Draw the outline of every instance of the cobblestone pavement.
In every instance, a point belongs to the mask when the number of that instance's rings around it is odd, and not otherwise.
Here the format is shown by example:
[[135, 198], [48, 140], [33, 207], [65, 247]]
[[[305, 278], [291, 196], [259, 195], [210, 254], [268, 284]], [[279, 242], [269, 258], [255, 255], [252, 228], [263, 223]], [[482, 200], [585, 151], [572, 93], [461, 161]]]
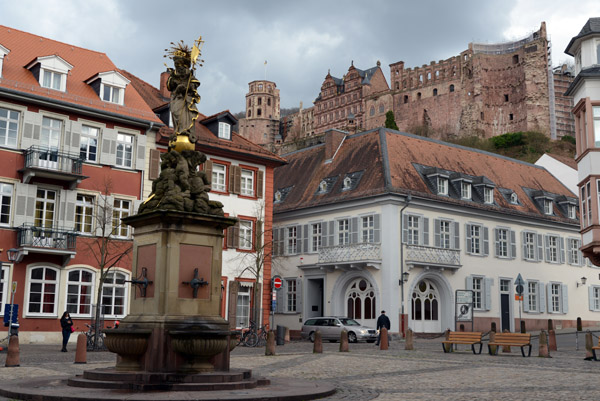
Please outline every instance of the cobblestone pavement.
[[[255, 376], [293, 379], [322, 380], [336, 385], [338, 392], [326, 400], [494, 400], [499, 399], [522, 400], [599, 400], [600, 362], [585, 361], [584, 336], [579, 336], [579, 351], [575, 350], [574, 334], [558, 336], [559, 351], [551, 353], [552, 359], [538, 358], [538, 344], [534, 342], [531, 358], [522, 358], [519, 348], [514, 348], [510, 354], [488, 355], [485, 346], [481, 355], [473, 355], [469, 347], [461, 346], [458, 352], [443, 354], [440, 339], [425, 340], [415, 339], [415, 351], [405, 351], [403, 342], [393, 341], [388, 351], [382, 351], [372, 344], [350, 344], [350, 353], [338, 353], [339, 344], [324, 343], [324, 353], [312, 354], [312, 344], [308, 342], [293, 342], [276, 348], [277, 356], [264, 356], [264, 348], [236, 348], [232, 353], [231, 362], [232, 368], [251, 368]], [[88, 363], [84, 365], [73, 365], [74, 352], [60, 353], [58, 347], [45, 345], [21, 345], [21, 367], [11, 368], [0, 367], [0, 381], [30, 377], [53, 376], [60, 374], [74, 375], [86, 370], [114, 365], [115, 356], [107, 352], [88, 353]], [[4, 352], [0, 357], [1, 362], [6, 358]]]

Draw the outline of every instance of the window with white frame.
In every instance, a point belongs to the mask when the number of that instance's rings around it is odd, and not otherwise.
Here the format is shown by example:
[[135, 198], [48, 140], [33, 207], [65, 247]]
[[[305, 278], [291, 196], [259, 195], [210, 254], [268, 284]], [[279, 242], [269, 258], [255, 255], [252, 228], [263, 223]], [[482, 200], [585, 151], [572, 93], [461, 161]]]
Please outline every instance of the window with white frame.
[[311, 252], [318, 252], [321, 247], [322, 243], [322, 224], [320, 223], [315, 223], [311, 224]]
[[91, 234], [93, 229], [94, 209], [94, 196], [78, 194], [77, 196], [75, 214], [75, 231], [82, 234]]
[[123, 104], [123, 97], [124, 89], [102, 83], [103, 88], [101, 97], [103, 101], [109, 102], [117, 104]]
[[472, 281], [473, 283], [473, 309], [483, 309], [484, 283], [484, 277], [473, 277]]
[[501, 258], [505, 258], [509, 257], [510, 235], [509, 230], [504, 228], [496, 228], [496, 256]]
[[518, 196], [517, 194], [513, 192], [510, 196], [510, 203], [513, 204], [518, 204]]
[[37, 267], [29, 270], [28, 285], [28, 290], [27, 313], [31, 315], [38, 315], [57, 316], [57, 304], [58, 276], [58, 270], [50, 267]]
[[133, 160], [133, 148], [134, 136], [132, 135], [118, 133], [117, 138], [116, 161], [116, 166], [122, 167], [131, 168]]
[[574, 265], [581, 265], [581, 257], [579, 249], [580, 245], [580, 239], [572, 238], [567, 238], [567, 260], [569, 264]]
[[17, 146], [17, 141], [19, 121], [19, 112], [7, 109], [0, 107], [0, 146], [4, 146], [13, 148]]
[[561, 311], [561, 305], [562, 297], [561, 288], [561, 284], [555, 283], [551, 283], [551, 296], [550, 305], [551, 309], [550, 311], [554, 313], [560, 313]]
[[286, 312], [297, 312], [297, 292], [296, 279], [285, 279], [286, 287], [287, 298], [286, 307]]
[[246, 169], [241, 169], [241, 194], [247, 196], [254, 196], [254, 171]]
[[553, 213], [553, 205], [552, 200], [548, 199], [544, 199], [543, 202], [544, 210], [544, 214], [548, 215], [552, 215]]
[[38, 188], [36, 194], [36, 200], [34, 222], [34, 227], [52, 228], [54, 224], [57, 198], [56, 191], [43, 189]]
[[528, 287], [528, 295], [527, 293], [528, 298], [529, 312], [539, 312], [539, 307], [538, 303], [539, 295], [539, 283], [536, 281], [528, 281], [527, 285]]
[[113, 209], [112, 230], [113, 235], [120, 237], [129, 237], [129, 225], [122, 223], [120, 220], [130, 215], [131, 207], [131, 201], [127, 200], [119, 199], [114, 199]]
[[239, 248], [246, 250], [251, 250], [253, 243], [253, 222], [246, 220], [239, 220]]
[[292, 227], [288, 227], [287, 234], [287, 254], [296, 254], [297, 252], [297, 228], [298, 227], [294, 226]]
[[363, 216], [361, 219], [362, 224], [361, 225], [361, 237], [363, 243], [371, 243], [375, 241], [374, 236], [374, 216]]
[[494, 202], [494, 189], [490, 187], [484, 187], [484, 203], [489, 204], [493, 204]]
[[451, 226], [452, 222], [447, 220], [439, 220], [439, 228], [440, 242], [439, 244], [440, 248], [449, 249], [451, 248], [452, 233]]
[[438, 188], [438, 194], [441, 195], [448, 195], [448, 180], [447, 178], [438, 176], [437, 178]]
[[482, 243], [482, 231], [483, 227], [479, 225], [475, 224], [467, 224], [467, 253], [477, 255], [483, 254]]
[[231, 125], [227, 123], [221, 122], [219, 122], [218, 131], [218, 137], [224, 139], [231, 139]]
[[250, 309], [250, 293], [251, 287], [248, 286], [240, 285], [238, 292], [236, 312], [236, 327], [240, 328], [244, 328], [249, 327]]
[[420, 243], [421, 220], [421, 216], [409, 215], [407, 217], [407, 229], [408, 231], [407, 244], [412, 245], [419, 245]]
[[500, 292], [503, 293], [510, 293], [510, 286], [511, 280], [505, 279], [501, 279], [500, 282]]
[[11, 212], [11, 208], [13, 193], [13, 185], [5, 183], [0, 183], [0, 225], [8, 225], [10, 221]]
[[126, 281], [129, 276], [121, 272], [109, 272], [103, 284], [102, 291], [102, 306], [105, 317], [123, 317], [125, 314], [126, 290], [127, 290]]
[[586, 190], [587, 196], [583, 198], [586, 202], [587, 212], [587, 222], [586, 227], [592, 224], [591, 200], [592, 195], [591, 194], [591, 183], [588, 181], [585, 186]]
[[546, 235], [546, 252], [547, 262], [556, 263], [560, 262], [559, 255], [559, 237], [551, 235]]
[[593, 311], [600, 311], [600, 286], [594, 286], [590, 289], [591, 293], [591, 297], [590, 302], [591, 302], [590, 307]]
[[[595, 147], [600, 147], [600, 106], [593, 106], [592, 109], [592, 113], [594, 128]], [[597, 49], [600, 48], [600, 47], [597, 47]], [[597, 59], [600, 58], [599, 56]]]
[[338, 229], [338, 245], [346, 245], [350, 243], [350, 242], [349, 219], [342, 219], [337, 221], [338, 225], [337, 223]]
[[525, 233], [524, 234], [524, 259], [529, 260], [536, 260], [536, 233], [527, 232]]
[[226, 192], [226, 175], [227, 167], [221, 164], [213, 163], [212, 170], [212, 182], [211, 186], [212, 190], [220, 192]]
[[567, 206], [567, 210], [568, 218], [572, 219], [576, 219], [577, 218], [576, 213], [576, 206], [571, 204], [568, 204]]
[[52, 152], [46, 152], [40, 153], [40, 167], [57, 167], [57, 154], [61, 140], [62, 126], [62, 120], [46, 117], [42, 117], [42, 126], [39, 145], [43, 148], [48, 149]]
[[67, 287], [66, 310], [68, 312], [74, 316], [91, 316], [91, 308], [93, 292], [94, 275], [91, 271], [80, 269], [69, 271], [67, 277]]
[[84, 160], [90, 162], [97, 162], [97, 149], [99, 134], [99, 128], [83, 125], [82, 128], [80, 140], [80, 157]]
[[65, 79], [65, 74], [45, 69], [42, 69], [40, 73], [42, 74], [41, 86], [47, 88], [57, 90], [63, 90], [62, 80]]
[[470, 200], [472, 196], [471, 195], [471, 183], [465, 181], [461, 181], [461, 198], [464, 199], [468, 199]]

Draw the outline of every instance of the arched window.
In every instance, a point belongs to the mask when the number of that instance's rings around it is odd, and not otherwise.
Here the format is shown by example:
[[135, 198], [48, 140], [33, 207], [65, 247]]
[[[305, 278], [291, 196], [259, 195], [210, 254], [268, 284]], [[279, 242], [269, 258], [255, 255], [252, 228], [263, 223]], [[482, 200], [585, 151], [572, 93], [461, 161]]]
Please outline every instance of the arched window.
[[438, 91], [437, 88], [434, 88], [433, 91], [433, 96], [437, 96], [438, 95]]
[[129, 278], [126, 274], [119, 272], [110, 272], [107, 277], [103, 285], [102, 298], [103, 312], [105, 316], [116, 317], [123, 317], [126, 311], [125, 304], [127, 297], [127, 292], [126, 294], [127, 287], [125, 281]]
[[383, 113], [384, 111], [384, 106], [385, 105], [381, 104], [379, 106], [379, 113]]
[[251, 117], [252, 113], [252, 111], [250, 110], [248, 110], [248, 117]]
[[419, 99], [420, 100], [422, 96], [421, 92], [418, 92], [417, 95], [417, 99]]
[[261, 109], [257, 109], [257, 116], [261, 116], [262, 112], [261, 114]]
[[262, 103], [262, 99], [260, 96], [258, 99], [258, 105], [260, 106]]
[[50, 267], [39, 267], [33, 268], [29, 271], [29, 291], [27, 305], [27, 314], [57, 316], [57, 299], [58, 277], [58, 270]]
[[399, 88], [399, 82], [396, 82], [395, 85], [395, 89], [398, 90]]
[[408, 95], [404, 95], [404, 97], [403, 101], [405, 104], [409, 102], [409, 98]]
[[376, 298], [374, 289], [370, 282], [363, 278], [357, 278], [349, 286], [346, 294], [347, 310], [346, 315], [351, 318], [358, 319], [376, 319]]
[[93, 292], [94, 274], [91, 270], [77, 269], [68, 272], [67, 285], [67, 290], [66, 311], [75, 316], [91, 316], [91, 308]]
[[373, 116], [375, 113], [375, 108], [372, 106], [371, 105], [370, 112], [370, 116]]
[[271, 99], [269, 98], [267, 98], [267, 105], [270, 106], [271, 104]]
[[449, 87], [449, 92], [454, 92], [455, 88], [453, 84], [452, 83]]
[[342, 190], [347, 190], [351, 188], [352, 183], [352, 179], [349, 177], [345, 177], [347, 178], [344, 178]]

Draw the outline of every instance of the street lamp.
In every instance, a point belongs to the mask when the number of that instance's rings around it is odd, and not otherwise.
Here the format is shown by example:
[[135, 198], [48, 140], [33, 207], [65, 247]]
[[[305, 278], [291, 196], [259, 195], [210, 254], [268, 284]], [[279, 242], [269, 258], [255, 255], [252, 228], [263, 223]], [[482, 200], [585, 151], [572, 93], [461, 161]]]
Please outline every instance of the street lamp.
[[587, 278], [585, 277], [581, 277], [580, 282], [576, 282], [577, 287], [582, 286], [586, 284]]
[[405, 299], [404, 290], [404, 284], [408, 279], [408, 274], [410, 273], [404, 271], [404, 262], [403, 253], [404, 245], [402, 241], [403, 221], [403, 211], [407, 208], [412, 198], [410, 194], [406, 196], [404, 205], [400, 211], [400, 221], [401, 225], [400, 230], [400, 256], [401, 278], [400, 282], [401, 290], [401, 326], [402, 336], [405, 337], [405, 318], [404, 297]]
[[17, 260], [19, 252], [17, 249], [13, 248], [12, 248], [7, 251], [7, 255], [10, 262], [14, 263]]

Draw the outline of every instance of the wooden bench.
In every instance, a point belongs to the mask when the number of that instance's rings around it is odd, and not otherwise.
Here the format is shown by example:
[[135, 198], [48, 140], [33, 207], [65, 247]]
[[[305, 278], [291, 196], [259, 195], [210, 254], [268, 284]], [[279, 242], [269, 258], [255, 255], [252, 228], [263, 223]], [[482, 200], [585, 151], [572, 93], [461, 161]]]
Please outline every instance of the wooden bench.
[[[525, 356], [525, 347], [528, 345], [529, 349], [527, 357], [531, 355], [531, 350], [532, 346], [530, 341], [531, 339], [531, 334], [527, 333], [497, 333], [495, 336], [495, 340], [488, 343], [488, 350], [490, 355], [497, 355], [498, 353], [499, 346], [517, 346], [521, 348], [521, 352], [524, 358]], [[496, 346], [496, 350], [493, 354], [492, 351], [491, 346]]]
[[[450, 331], [449, 334], [448, 339], [442, 342], [443, 349], [445, 353], [450, 352], [452, 344], [464, 344], [471, 345], [472, 350], [474, 354], [480, 354], [482, 349], [482, 332], [454, 332]], [[479, 352], [476, 352], [475, 345], [479, 343]]]

